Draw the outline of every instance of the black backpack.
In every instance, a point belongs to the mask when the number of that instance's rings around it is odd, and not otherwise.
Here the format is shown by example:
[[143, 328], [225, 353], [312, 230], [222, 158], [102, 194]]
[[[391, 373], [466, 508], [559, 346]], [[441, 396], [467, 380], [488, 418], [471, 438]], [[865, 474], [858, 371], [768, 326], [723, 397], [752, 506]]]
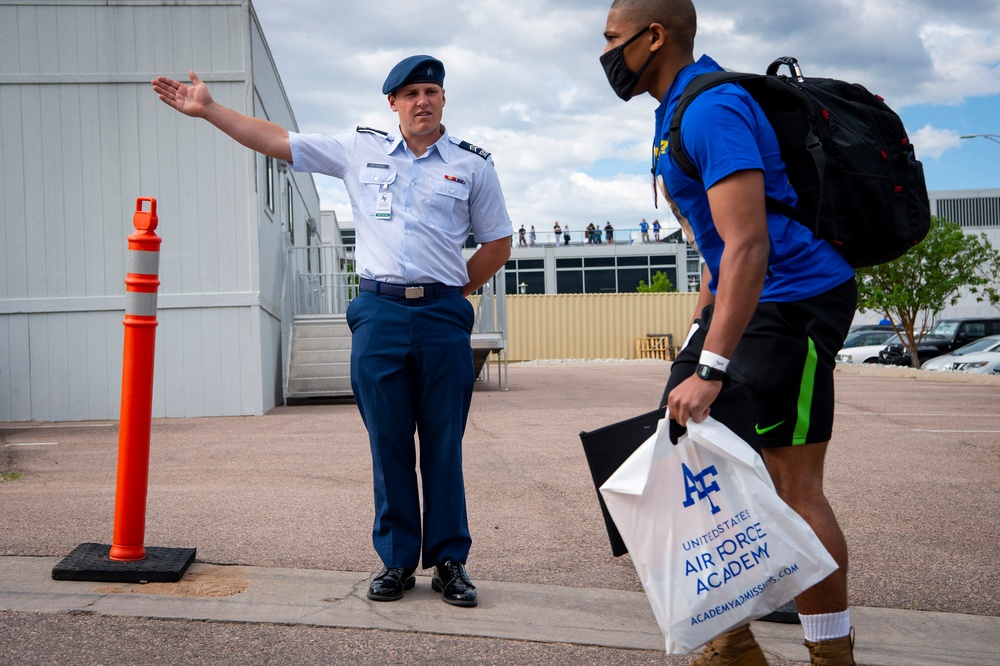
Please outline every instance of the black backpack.
[[[796, 59], [785, 56], [771, 63], [765, 75], [720, 71], [699, 75], [686, 86], [670, 122], [669, 149], [676, 164], [691, 177], [700, 180], [700, 175], [681, 145], [680, 128], [684, 112], [699, 93], [724, 83], [737, 82], [760, 104], [775, 131], [789, 180], [799, 196], [797, 208], [767, 196], [767, 207], [807, 226], [815, 235], [830, 242], [855, 267], [874, 266], [897, 258], [923, 239], [929, 230], [930, 212], [922, 165], [917, 159], [899, 117], [881, 99], [860, 85], [831, 79], [803, 78]], [[793, 76], [777, 75], [780, 65], [788, 65]]]

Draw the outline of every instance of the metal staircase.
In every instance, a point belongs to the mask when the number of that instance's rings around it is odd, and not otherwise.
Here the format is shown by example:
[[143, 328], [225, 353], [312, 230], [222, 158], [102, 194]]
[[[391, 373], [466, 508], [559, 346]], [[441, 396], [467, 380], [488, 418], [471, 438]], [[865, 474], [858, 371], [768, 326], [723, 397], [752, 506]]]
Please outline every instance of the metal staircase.
[[323, 316], [299, 316], [293, 321], [290, 337], [290, 350], [285, 393], [286, 397], [347, 396], [353, 395], [350, 378], [351, 334], [344, 315], [327, 315]]

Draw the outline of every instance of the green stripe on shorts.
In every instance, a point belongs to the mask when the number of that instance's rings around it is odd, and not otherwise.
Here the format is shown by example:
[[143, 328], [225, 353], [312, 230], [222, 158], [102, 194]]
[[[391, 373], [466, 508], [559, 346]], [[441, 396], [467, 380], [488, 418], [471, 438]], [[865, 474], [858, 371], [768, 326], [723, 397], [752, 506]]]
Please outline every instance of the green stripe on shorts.
[[797, 406], [797, 419], [792, 440], [793, 445], [805, 444], [810, 426], [811, 409], [813, 401], [817, 363], [817, 355], [814, 343], [811, 338], [807, 338], [808, 342], [807, 354], [805, 358]]

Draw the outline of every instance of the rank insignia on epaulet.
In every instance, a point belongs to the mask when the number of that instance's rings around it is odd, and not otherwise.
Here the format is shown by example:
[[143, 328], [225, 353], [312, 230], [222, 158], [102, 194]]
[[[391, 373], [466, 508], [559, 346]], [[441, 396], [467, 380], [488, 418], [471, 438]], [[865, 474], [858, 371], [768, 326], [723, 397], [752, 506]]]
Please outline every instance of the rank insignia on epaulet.
[[488, 151], [466, 141], [461, 141], [458, 145], [462, 148], [478, 155], [484, 159], [489, 159], [491, 155]]
[[368, 127], [358, 126], [356, 129], [357, 132], [362, 133], [367, 133], [384, 137], [388, 137], [388, 132]]

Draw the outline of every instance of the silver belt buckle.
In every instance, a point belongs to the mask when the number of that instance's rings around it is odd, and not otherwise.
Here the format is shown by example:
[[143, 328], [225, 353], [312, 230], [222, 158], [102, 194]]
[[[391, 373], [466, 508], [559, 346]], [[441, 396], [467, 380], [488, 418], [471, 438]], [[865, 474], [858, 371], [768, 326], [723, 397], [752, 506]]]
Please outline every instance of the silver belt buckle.
[[404, 297], [407, 299], [411, 299], [422, 298], [424, 295], [424, 288], [421, 286], [409, 286], [405, 288]]

